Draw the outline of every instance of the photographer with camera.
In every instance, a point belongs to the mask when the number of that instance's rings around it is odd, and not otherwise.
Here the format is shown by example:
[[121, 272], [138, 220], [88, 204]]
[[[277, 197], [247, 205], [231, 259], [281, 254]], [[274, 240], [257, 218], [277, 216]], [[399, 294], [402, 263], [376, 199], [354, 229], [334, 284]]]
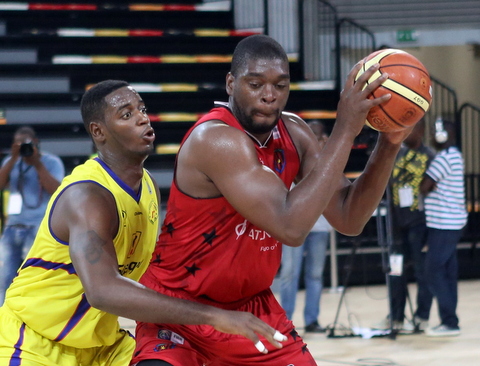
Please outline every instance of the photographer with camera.
[[0, 191], [8, 187], [9, 197], [6, 215], [6, 224], [0, 240], [0, 305], [3, 304], [5, 292], [15, 276], [18, 269], [33, 243], [39, 225], [44, 215], [49, 198], [58, 187], [64, 176], [64, 166], [60, 158], [51, 154], [39, 151], [39, 141], [34, 130], [30, 127], [21, 127], [15, 131], [10, 153], [3, 161], [0, 170]]

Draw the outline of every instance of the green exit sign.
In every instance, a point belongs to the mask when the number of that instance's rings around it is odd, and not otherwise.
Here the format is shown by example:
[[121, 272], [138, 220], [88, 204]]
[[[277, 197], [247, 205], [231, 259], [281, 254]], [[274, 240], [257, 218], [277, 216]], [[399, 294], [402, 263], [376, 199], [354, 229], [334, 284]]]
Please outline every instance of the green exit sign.
[[397, 32], [396, 39], [397, 37], [397, 42], [414, 42], [418, 40], [418, 33], [416, 30], [410, 29], [406, 29], [404, 30], [398, 30]]

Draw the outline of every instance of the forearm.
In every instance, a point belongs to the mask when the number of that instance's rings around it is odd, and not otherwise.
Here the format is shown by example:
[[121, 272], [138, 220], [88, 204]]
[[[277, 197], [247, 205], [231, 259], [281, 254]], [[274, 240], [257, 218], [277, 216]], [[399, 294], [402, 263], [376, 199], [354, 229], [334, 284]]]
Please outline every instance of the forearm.
[[345, 198], [343, 201], [341, 216], [343, 218], [341, 226], [336, 229], [348, 235], [359, 235], [379, 204], [384, 194], [387, 185], [389, 181], [396, 157], [401, 145], [391, 143], [380, 135], [379, 140], [367, 163], [364, 172], [349, 186], [345, 190]]
[[304, 179], [296, 186], [289, 193], [288, 199], [293, 203], [291, 209], [294, 213], [286, 223], [290, 226], [302, 229], [304, 238], [310, 232], [311, 228], [319, 217], [324, 211], [336, 190], [343, 184], [345, 166], [349, 158], [354, 137], [347, 134], [341, 133], [337, 136], [332, 133], [331, 137], [316, 159], [315, 164], [312, 169]]
[[[113, 283], [106, 284], [101, 288], [97, 288], [94, 293], [90, 293], [87, 297], [92, 306], [104, 311], [120, 316], [138, 321], [154, 323], [189, 324], [195, 325], [202, 324], [214, 325], [214, 320], [216, 316], [222, 310], [216, 308], [189, 301], [175, 298], [160, 294], [134, 281], [124, 277], [119, 276]], [[128, 301], [126, 301], [125, 294], [128, 294]]]

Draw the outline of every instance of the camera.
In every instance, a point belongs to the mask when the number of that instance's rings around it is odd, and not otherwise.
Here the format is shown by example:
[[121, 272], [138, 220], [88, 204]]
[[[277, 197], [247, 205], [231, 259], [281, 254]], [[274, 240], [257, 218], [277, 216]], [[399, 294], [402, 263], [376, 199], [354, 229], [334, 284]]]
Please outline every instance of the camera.
[[23, 157], [29, 157], [33, 155], [34, 151], [34, 145], [32, 141], [28, 141], [23, 143], [20, 145], [20, 155]]

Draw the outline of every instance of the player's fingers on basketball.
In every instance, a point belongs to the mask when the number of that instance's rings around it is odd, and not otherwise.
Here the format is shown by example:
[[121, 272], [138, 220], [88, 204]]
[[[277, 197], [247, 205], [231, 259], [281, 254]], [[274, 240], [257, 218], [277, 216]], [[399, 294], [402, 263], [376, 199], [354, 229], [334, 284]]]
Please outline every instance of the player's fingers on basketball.
[[387, 135], [390, 142], [396, 144], [401, 143], [412, 131], [414, 127], [414, 125], [407, 127], [399, 131], [391, 132], [380, 132], [383, 134]]
[[356, 87], [361, 90], [366, 90], [370, 92], [377, 88], [377, 87], [387, 79], [381, 75], [378, 76], [381, 77], [380, 83], [376, 82], [378, 79], [374, 73], [378, 73], [379, 66], [381, 65], [377, 63], [369, 67], [365, 72], [360, 75], [355, 83]]
[[356, 76], [361, 69], [363, 65], [363, 60], [361, 60], [354, 65], [347, 77], [347, 79], [345, 83], [345, 89], [354, 85]]
[[386, 102], [391, 98], [391, 94], [389, 93], [387, 94], [386, 94], [376, 98], [370, 100], [371, 107], [373, 107], [381, 104]]
[[[388, 78], [388, 74], [384, 73], [377, 78], [373, 80], [370, 80], [368, 86], [367, 84], [363, 91], [365, 99], [375, 95], [375, 90], [383, 84]], [[391, 98], [391, 94], [389, 93], [385, 93], [387, 94], [383, 94], [379, 97], [369, 99], [371, 106], [375, 106], [385, 102], [389, 100]]]
[[377, 76], [379, 77], [373, 80], [369, 79], [369, 85], [364, 89], [368, 89], [369, 92], [372, 92], [380, 86], [387, 80], [389, 76], [388, 73], [383, 73]]

